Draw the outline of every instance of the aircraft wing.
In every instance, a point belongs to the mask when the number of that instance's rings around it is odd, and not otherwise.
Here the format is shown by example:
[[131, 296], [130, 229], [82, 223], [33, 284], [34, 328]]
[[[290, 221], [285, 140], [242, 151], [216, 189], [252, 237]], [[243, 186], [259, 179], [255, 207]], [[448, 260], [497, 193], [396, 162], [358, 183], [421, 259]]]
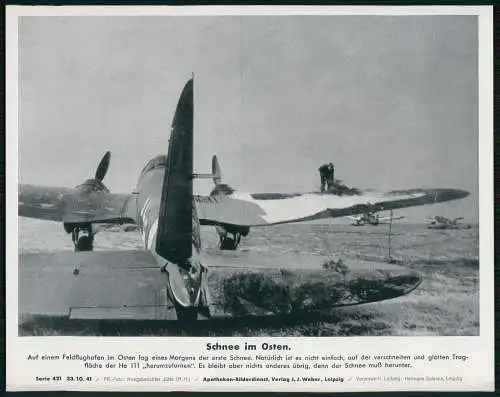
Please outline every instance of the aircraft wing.
[[[384, 216], [386, 217], [381, 217], [378, 219], [380, 223], [381, 222], [386, 222], [391, 220], [391, 217], [389, 216]], [[393, 216], [392, 218], [393, 222], [395, 220], [400, 220], [405, 218], [405, 216]]]
[[[44, 316], [67, 317], [71, 319], [124, 319], [147, 320], [176, 318], [172, 303], [168, 301], [166, 289], [166, 277], [160, 270], [152, 254], [148, 251], [123, 251], [66, 252], [23, 254], [19, 255], [19, 313], [23, 319], [28, 319], [32, 316]], [[80, 271], [77, 275], [72, 271], [76, 268]]]
[[288, 314], [298, 311], [307, 311], [359, 304], [390, 299], [407, 294], [416, 288], [421, 282], [420, 275], [410, 269], [385, 263], [370, 262], [359, 260], [345, 260], [341, 262], [324, 256], [281, 253], [277, 254], [251, 251], [243, 252], [225, 251], [207, 252], [202, 253], [202, 261], [208, 268], [208, 283], [210, 294], [211, 316], [239, 316]]
[[57, 221], [68, 223], [135, 223], [135, 200], [131, 194], [117, 194], [100, 191], [87, 194], [81, 194], [75, 189], [28, 185], [19, 185], [18, 202], [18, 212], [20, 216]]
[[367, 192], [357, 195], [337, 195], [329, 193], [283, 194], [254, 194], [235, 192], [228, 195], [221, 194], [209, 197], [195, 196], [195, 200], [201, 225], [212, 225], [263, 226], [320, 219], [334, 217], [341, 217], [359, 214], [369, 211], [378, 211], [403, 208], [458, 199], [468, 195], [467, 191], [452, 189], [412, 189], [385, 193]]

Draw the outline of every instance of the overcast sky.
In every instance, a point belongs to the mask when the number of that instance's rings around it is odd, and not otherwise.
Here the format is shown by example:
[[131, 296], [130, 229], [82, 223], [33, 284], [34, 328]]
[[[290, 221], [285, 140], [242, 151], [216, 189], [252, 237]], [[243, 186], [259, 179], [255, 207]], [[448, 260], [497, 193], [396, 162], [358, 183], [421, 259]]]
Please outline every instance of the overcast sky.
[[[219, 156], [224, 181], [241, 190], [294, 192], [317, 190], [319, 183], [318, 166], [331, 160], [336, 166], [337, 177], [352, 186], [385, 190], [400, 188], [441, 187], [462, 188], [471, 191], [471, 197], [457, 202], [406, 210], [404, 214], [477, 217], [478, 171], [477, 24], [476, 16], [371, 16], [123, 17], [22, 17], [19, 23], [19, 67], [20, 101], [19, 134], [19, 182], [72, 187], [92, 175], [105, 150], [112, 150], [111, 166], [104, 182], [113, 192], [131, 192], [144, 163], [155, 154], [166, 153], [171, 122], [178, 97], [186, 81], [195, 73], [195, 171], [208, 172], [213, 153]], [[209, 180], [196, 183], [197, 193], [207, 193], [211, 187]]]

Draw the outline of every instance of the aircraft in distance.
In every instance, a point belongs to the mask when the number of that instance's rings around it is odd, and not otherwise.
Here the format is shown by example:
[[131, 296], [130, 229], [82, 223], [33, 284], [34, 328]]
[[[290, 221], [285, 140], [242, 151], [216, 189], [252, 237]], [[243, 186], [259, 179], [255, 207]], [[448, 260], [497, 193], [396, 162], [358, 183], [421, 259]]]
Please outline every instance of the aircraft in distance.
[[133, 232], [138, 231], [138, 227], [136, 225], [128, 224], [121, 225], [117, 224], [103, 224], [101, 228], [103, 230], [111, 232]]
[[[65, 229], [73, 232], [90, 229], [96, 224], [134, 224], [138, 226], [145, 248], [138, 250], [123, 250], [19, 254], [19, 306], [20, 322], [38, 315], [67, 317], [73, 319], [191, 320], [238, 316], [287, 314], [390, 299], [409, 293], [421, 283], [421, 276], [413, 270], [385, 263], [376, 263], [359, 260], [346, 261], [326, 256], [253, 252], [211, 252], [201, 248], [199, 212], [205, 223], [219, 226], [232, 225], [248, 227], [325, 216], [344, 216], [366, 210], [365, 201], [378, 199], [386, 208], [393, 204], [396, 208], [427, 203], [427, 196], [442, 201], [464, 197], [468, 193], [460, 190], [425, 190], [407, 191], [381, 196], [343, 197], [313, 194], [292, 197], [285, 212], [273, 212], [269, 205], [266, 212], [257, 203], [287, 203], [287, 198], [225, 194], [204, 198], [205, 205], [200, 207], [193, 194], [193, 178], [221, 178], [216, 174], [197, 174], [193, 172], [193, 80], [189, 79], [183, 90], [174, 113], [167, 155], [158, 156], [148, 162], [140, 174], [136, 188], [132, 194], [112, 194], [102, 184], [103, 172], [96, 173], [96, 178], [74, 189], [67, 189], [20, 186], [18, 214], [63, 222]], [[302, 200], [306, 202], [305, 209], [300, 204]]]
[[458, 221], [465, 219], [462, 217], [458, 217], [451, 219], [441, 216], [434, 216], [428, 218], [428, 228], [431, 229], [470, 229], [472, 225], [468, 224], [463, 224]]
[[[357, 216], [349, 216], [348, 218], [354, 221], [350, 224], [353, 226], [363, 226], [367, 224], [369, 225], [376, 226], [382, 224], [387, 224], [391, 222], [391, 217], [392, 216], [380, 217], [378, 213], [372, 212], [367, 212]], [[404, 216], [393, 216], [392, 221], [397, 220], [404, 219]]]

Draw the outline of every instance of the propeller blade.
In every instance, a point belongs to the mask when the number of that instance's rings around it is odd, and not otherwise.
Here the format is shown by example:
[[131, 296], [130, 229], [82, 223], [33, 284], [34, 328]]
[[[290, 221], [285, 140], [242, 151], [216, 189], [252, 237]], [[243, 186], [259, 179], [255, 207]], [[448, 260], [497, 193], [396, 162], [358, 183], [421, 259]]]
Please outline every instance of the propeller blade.
[[221, 172], [219, 163], [216, 155], [213, 155], [212, 160], [212, 172], [214, 185], [217, 186], [221, 184]]
[[111, 152], [107, 151], [101, 160], [98, 166], [96, 171], [95, 178], [97, 181], [102, 182], [108, 170], [109, 165], [111, 156]]

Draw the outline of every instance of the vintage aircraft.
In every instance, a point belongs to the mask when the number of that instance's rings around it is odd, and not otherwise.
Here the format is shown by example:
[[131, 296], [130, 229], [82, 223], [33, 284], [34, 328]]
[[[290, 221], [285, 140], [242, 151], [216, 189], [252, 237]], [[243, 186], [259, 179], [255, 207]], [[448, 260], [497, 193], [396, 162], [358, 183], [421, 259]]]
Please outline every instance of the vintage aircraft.
[[392, 216], [380, 217], [378, 213], [374, 212], [367, 212], [357, 216], [349, 216], [348, 218], [352, 220], [351, 226], [363, 226], [367, 224], [373, 226], [377, 226], [381, 224], [387, 224], [392, 221], [406, 218], [403, 216]]
[[101, 224], [134, 224], [138, 226], [144, 242], [144, 250], [126, 250], [19, 254], [19, 310], [21, 318], [39, 315], [67, 317], [71, 319], [177, 319], [185, 321], [225, 316], [286, 314], [384, 300], [407, 294], [422, 282], [419, 274], [409, 269], [385, 263], [375, 263], [357, 260], [345, 261], [314, 255], [266, 254], [258, 252], [210, 252], [201, 249], [200, 224], [224, 227], [250, 227], [335, 216], [345, 216], [365, 211], [369, 200], [373, 207], [398, 208], [429, 203], [433, 200], [444, 201], [464, 197], [468, 192], [448, 189], [394, 192], [384, 195], [367, 195], [343, 197], [317, 194], [272, 196], [246, 195], [226, 192], [204, 197], [193, 195], [193, 178], [221, 178], [216, 174], [197, 174], [193, 172], [193, 82], [191, 78], [183, 89], [174, 116], [167, 155], [158, 156], [148, 162], [140, 174], [136, 188], [132, 194], [110, 193], [102, 184], [103, 172], [76, 189], [47, 188], [21, 185], [19, 196], [19, 215], [62, 221], [66, 230], [72, 232], [88, 231]]
[[458, 217], [451, 219], [441, 216], [434, 216], [428, 218], [428, 228], [431, 229], [470, 229], [472, 225], [468, 224], [463, 224], [458, 221], [465, 219], [462, 217]]

